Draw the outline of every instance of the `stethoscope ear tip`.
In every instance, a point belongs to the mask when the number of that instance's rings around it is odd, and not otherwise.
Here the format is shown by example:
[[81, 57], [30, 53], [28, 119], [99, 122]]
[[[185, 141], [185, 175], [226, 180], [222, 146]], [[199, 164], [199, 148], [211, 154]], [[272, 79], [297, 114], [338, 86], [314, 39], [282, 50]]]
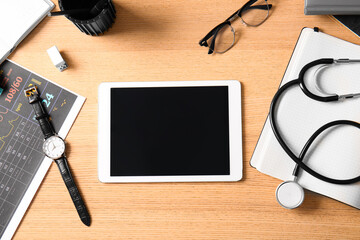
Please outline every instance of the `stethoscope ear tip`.
[[299, 207], [302, 203], [304, 199], [304, 191], [303, 189], [297, 182], [293, 181], [285, 181], [278, 186], [276, 190], [276, 198], [279, 204], [283, 207], [287, 209], [293, 209]]

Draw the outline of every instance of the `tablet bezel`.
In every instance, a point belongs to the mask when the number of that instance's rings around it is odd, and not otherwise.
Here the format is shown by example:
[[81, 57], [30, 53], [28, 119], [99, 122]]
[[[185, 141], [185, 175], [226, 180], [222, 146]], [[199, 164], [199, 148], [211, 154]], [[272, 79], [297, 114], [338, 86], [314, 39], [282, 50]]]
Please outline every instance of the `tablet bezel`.
[[[202, 181], [206, 182], [213, 181], [237, 181], [241, 180], [243, 171], [242, 140], [241, 102], [241, 85], [239, 81], [233, 80], [224, 80], [222, 81], [185, 81], [163, 82], [107, 82], [99, 84], [98, 97], [98, 172], [98, 177], [100, 181], [105, 183], [122, 182], [198, 182]], [[229, 114], [229, 137], [230, 175], [198, 175], [176, 176], [110, 176], [110, 141], [111, 135], [110, 133], [111, 119], [110, 115], [111, 111], [111, 88], [130, 88], [163, 87], [195, 87], [198, 86], [228, 86]]]

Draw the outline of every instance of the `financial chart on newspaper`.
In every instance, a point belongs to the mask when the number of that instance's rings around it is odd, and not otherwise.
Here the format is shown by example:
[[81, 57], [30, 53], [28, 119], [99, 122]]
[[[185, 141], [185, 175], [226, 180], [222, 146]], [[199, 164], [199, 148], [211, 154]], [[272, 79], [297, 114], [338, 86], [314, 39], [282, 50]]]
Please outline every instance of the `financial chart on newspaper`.
[[50, 115], [55, 129], [58, 133], [78, 96], [54, 84], [10, 61], [5, 61], [0, 67], [0, 87], [3, 88], [3, 92], [0, 96], [0, 239], [14, 214], [37, 171], [45, 157], [42, 151], [43, 135], [35, 118], [32, 108], [27, 99], [24, 95], [23, 90], [29, 86], [34, 85], [38, 86], [39, 91], [41, 95], [42, 102]]

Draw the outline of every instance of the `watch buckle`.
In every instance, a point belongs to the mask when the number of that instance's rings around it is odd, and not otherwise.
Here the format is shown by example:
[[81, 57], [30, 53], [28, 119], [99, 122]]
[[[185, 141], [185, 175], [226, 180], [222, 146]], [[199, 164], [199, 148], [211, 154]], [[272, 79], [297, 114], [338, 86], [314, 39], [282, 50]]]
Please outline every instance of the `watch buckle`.
[[24, 93], [26, 97], [29, 97], [35, 95], [33, 94], [37, 94], [38, 96], [37, 86], [35, 85], [33, 86], [32, 86], [24, 90]]

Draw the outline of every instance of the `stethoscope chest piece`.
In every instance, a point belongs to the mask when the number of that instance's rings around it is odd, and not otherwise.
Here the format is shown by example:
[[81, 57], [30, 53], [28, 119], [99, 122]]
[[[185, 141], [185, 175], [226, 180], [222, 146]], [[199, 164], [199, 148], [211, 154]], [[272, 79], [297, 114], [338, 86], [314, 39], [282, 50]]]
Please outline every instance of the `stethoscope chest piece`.
[[276, 190], [276, 198], [279, 204], [283, 207], [287, 209], [293, 209], [299, 207], [302, 203], [304, 199], [304, 191], [303, 189], [297, 182], [293, 181], [285, 181], [278, 186]]

